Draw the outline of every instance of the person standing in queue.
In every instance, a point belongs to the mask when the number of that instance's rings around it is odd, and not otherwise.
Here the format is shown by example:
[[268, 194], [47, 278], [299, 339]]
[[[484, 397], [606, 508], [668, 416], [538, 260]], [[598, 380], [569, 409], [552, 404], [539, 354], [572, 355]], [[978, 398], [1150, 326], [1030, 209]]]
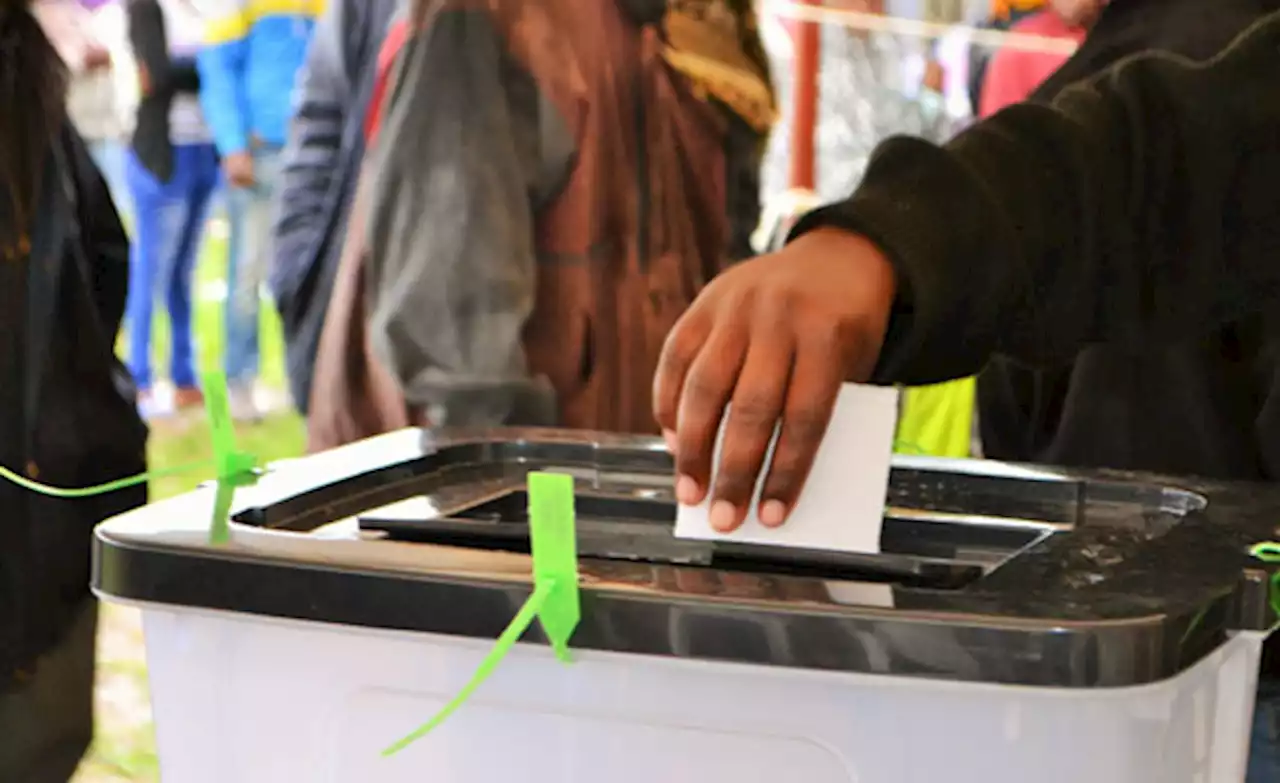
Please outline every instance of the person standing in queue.
[[[66, 113], [67, 72], [26, 0], [0, 0], [0, 299], [0, 465], [35, 480], [62, 487], [93, 486], [144, 471], [146, 430], [136, 411], [129, 376], [112, 353], [128, 289], [129, 245], [104, 181]], [[67, 783], [91, 741], [97, 605], [89, 591], [91, 534], [94, 523], [146, 502], [145, 485], [78, 500], [49, 497], [0, 480], [0, 692], [0, 780], [27, 783]]]
[[303, 66], [317, 17], [323, 8], [323, 0], [294, 0], [290, 2], [252, 2], [248, 0], [209, 0], [201, 5], [205, 20], [204, 44], [197, 55], [202, 101], [222, 163], [226, 183], [229, 224], [224, 364], [232, 417], [241, 420], [258, 420], [262, 413], [256, 394], [259, 369], [261, 296], [270, 266], [273, 199], [280, 183], [284, 152], [298, 73]]
[[[1097, 77], [1066, 88], [1052, 102], [1014, 105], [941, 146], [903, 137], [884, 142], [852, 197], [802, 218], [785, 249], [730, 269], [708, 285], [668, 336], [655, 381], [654, 412], [675, 455], [679, 501], [691, 505], [713, 494], [712, 524], [723, 531], [739, 527], [762, 468], [761, 522], [782, 526], [803, 485], [843, 382], [927, 384], [977, 372], [999, 355], [1039, 368], [1059, 366], [1100, 345], [1167, 361], [1119, 367], [1108, 383], [1110, 406], [1072, 394], [1062, 410], [1058, 462], [1263, 481], [1280, 480], [1280, 202], [1274, 195], [1280, 171], [1280, 13], [1271, 13], [1206, 64], [1158, 51], [1124, 58]], [[1280, 780], [1274, 658], [1263, 664], [1249, 782]], [[715, 434], [730, 401], [718, 474], [710, 475]], [[764, 470], [766, 449], [778, 421], [781, 427], [772, 463]]]
[[[199, 79], [194, 60], [202, 34], [202, 20], [191, 0], [128, 0], [129, 35], [138, 66], [142, 96], [126, 165], [127, 180], [135, 206], [135, 228], [128, 316], [128, 365], [139, 392], [139, 407], [145, 418], [203, 406], [203, 395], [197, 383], [193, 328], [193, 292], [195, 268], [202, 245], [211, 200], [220, 179], [217, 153], [199, 101]], [[175, 386], [171, 401], [161, 401], [153, 391], [151, 326], [157, 298], [165, 303], [170, 325], [170, 378]]]
[[750, 0], [486, 0], [475, 2], [417, 0], [376, 142], [369, 156], [367, 296], [370, 346], [399, 388], [412, 420], [440, 426], [551, 425], [656, 434], [648, 400], [651, 375], [666, 334], [706, 280], [750, 252], [749, 238], [759, 218], [758, 168], [762, 141], [775, 117], [773, 92]]
[[365, 147], [364, 129], [375, 81], [378, 52], [401, 0], [331, 0], [318, 20], [298, 85], [298, 108], [290, 124], [274, 212], [271, 260], [267, 277], [282, 320], [287, 376], [295, 407], [307, 417], [319, 346], [332, 296]]

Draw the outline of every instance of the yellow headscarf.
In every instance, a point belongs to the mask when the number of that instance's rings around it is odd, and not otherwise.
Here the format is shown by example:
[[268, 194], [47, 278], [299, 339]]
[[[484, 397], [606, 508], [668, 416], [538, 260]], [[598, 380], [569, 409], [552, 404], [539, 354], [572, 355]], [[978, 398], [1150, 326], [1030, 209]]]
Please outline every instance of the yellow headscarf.
[[688, 78], [699, 92], [720, 101], [760, 133], [767, 133], [775, 122], [777, 111], [767, 60], [759, 36], [756, 17], [751, 0], [669, 0], [663, 26], [667, 43], [663, 56], [669, 64]]
[[1014, 11], [1031, 11], [1041, 9], [1045, 4], [1045, 0], [992, 0], [991, 15], [993, 19], [1008, 19]]

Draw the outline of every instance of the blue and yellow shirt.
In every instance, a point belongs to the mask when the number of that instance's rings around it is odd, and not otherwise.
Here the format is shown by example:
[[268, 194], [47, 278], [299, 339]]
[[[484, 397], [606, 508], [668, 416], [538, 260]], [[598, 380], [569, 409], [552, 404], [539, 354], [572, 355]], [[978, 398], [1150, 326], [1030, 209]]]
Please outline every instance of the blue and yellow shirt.
[[197, 59], [201, 80], [202, 103], [219, 151], [225, 155], [250, 149], [253, 142], [282, 147], [292, 112], [294, 87], [299, 69], [303, 66], [315, 21], [323, 9], [324, 0], [208, 0], [201, 5], [205, 15], [205, 45]]

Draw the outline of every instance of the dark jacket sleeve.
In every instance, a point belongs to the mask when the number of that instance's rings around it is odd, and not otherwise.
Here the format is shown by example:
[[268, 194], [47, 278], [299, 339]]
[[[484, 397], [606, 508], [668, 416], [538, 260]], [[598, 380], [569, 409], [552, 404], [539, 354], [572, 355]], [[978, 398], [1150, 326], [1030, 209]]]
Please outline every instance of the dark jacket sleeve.
[[283, 166], [273, 234], [274, 250], [270, 273], [271, 288], [283, 310], [291, 310], [295, 304], [293, 300], [317, 260], [319, 241], [331, 216], [331, 192], [335, 179], [340, 178], [340, 162], [348, 111], [363, 109], [351, 105], [353, 87], [349, 77], [343, 42], [349, 32], [345, 27], [356, 22], [361, 0], [333, 0], [317, 22], [305, 64], [298, 76], [299, 104], [289, 129], [289, 138], [283, 154]]
[[76, 191], [82, 243], [89, 253], [89, 269], [93, 299], [101, 322], [112, 337], [118, 332], [123, 321], [129, 279], [130, 243], [103, 177], [89, 155], [84, 143], [74, 131], [66, 130], [63, 142], [69, 153], [71, 171]]
[[998, 352], [1039, 366], [1065, 360], [1093, 342], [1141, 345], [1198, 336], [1225, 322], [1280, 307], [1280, 86], [1280, 15], [1271, 15], [1244, 33], [1227, 51], [1202, 66], [1162, 52], [1131, 57], [1095, 79], [1068, 88], [1050, 105], [1020, 105], [1009, 108], [940, 147], [914, 139], [889, 139], [875, 154], [863, 183], [849, 200], [812, 213], [797, 226], [796, 234], [824, 224], [858, 231], [882, 246], [899, 273], [899, 297], [875, 379], [884, 383], [928, 383], [972, 374]]
[[1102, 14], [1074, 55], [1035, 90], [1032, 100], [1049, 102], [1064, 89], [1079, 81], [1090, 78], [1135, 53], [1153, 49], [1177, 53], [1195, 60], [1206, 60], [1216, 55], [1243, 31], [1267, 15], [1280, 10], [1280, 0], [1128, 0], [1106, 4]]
[[146, 70], [151, 82], [151, 94], [157, 96], [168, 96], [178, 93], [196, 93], [199, 89], [199, 78], [194, 59], [186, 58], [172, 59], [169, 54], [163, 12], [156, 0], [130, 0], [127, 9], [128, 27], [130, 42], [138, 62]]

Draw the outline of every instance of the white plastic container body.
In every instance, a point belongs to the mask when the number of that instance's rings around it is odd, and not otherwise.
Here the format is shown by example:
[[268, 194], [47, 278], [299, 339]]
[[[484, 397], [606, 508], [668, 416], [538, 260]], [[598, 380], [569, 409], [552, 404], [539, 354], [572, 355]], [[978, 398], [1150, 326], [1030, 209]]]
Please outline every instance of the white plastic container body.
[[483, 640], [380, 631], [208, 611], [142, 606], [162, 775], [165, 783], [888, 783], [1236, 783], [1243, 781], [1262, 635], [1240, 635], [1175, 679], [1141, 687], [1099, 690], [1025, 688], [890, 676], [834, 673], [580, 651], [573, 665], [561, 664], [546, 647], [520, 644], [467, 704], [438, 729], [394, 757], [383, 758], [380, 751], [431, 717], [464, 686], [491, 644]]

